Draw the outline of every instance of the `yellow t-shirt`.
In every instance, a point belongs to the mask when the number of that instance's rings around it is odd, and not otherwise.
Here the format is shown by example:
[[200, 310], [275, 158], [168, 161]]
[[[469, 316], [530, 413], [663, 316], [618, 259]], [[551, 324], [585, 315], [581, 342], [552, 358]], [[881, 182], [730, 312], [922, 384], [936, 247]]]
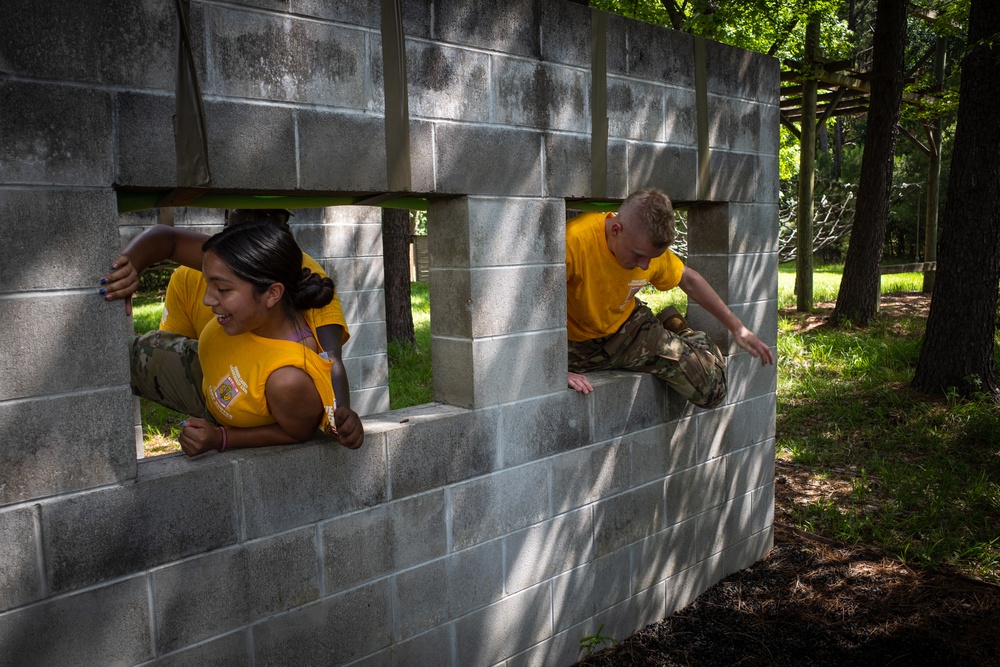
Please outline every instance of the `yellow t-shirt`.
[[[202, 272], [181, 265], [172, 274], [167, 289], [159, 328], [191, 338], [197, 339], [207, 323], [215, 318], [210, 308], [202, 303], [207, 284]], [[343, 342], [346, 343], [350, 336], [339, 299], [335, 293], [331, 303], [321, 308], [307, 310], [302, 313], [308, 325], [314, 329], [327, 325], [338, 325], [343, 327]], [[303, 267], [323, 276], [328, 276], [314, 259], [303, 253]]]
[[288, 366], [302, 369], [312, 378], [324, 406], [324, 415], [320, 428], [328, 435], [333, 436], [335, 398], [330, 379], [331, 363], [301, 344], [292, 341], [264, 338], [249, 332], [233, 336], [227, 335], [215, 319], [211, 319], [204, 328], [199, 339], [199, 358], [203, 373], [202, 389], [208, 409], [220, 425], [247, 428], [277, 423], [267, 407], [265, 392], [266, 382], [271, 373], [280, 368]]
[[601, 213], [584, 213], [567, 222], [566, 234], [567, 324], [567, 334], [570, 341], [582, 341], [603, 337], [614, 333], [631, 314], [635, 306], [635, 294], [648, 283], [663, 291], [670, 290], [679, 284], [684, 267], [683, 262], [669, 249], [661, 256], [651, 260], [648, 269], [635, 268], [628, 271], [621, 267], [608, 247], [605, 235], [605, 221], [609, 214]]

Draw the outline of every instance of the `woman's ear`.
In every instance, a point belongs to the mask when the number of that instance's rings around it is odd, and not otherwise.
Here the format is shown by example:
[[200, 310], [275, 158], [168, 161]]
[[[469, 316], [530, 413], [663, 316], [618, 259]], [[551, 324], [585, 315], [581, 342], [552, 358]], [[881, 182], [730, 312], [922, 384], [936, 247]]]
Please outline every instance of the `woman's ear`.
[[271, 284], [264, 293], [265, 304], [269, 309], [281, 302], [285, 289], [284, 284], [275, 282]]

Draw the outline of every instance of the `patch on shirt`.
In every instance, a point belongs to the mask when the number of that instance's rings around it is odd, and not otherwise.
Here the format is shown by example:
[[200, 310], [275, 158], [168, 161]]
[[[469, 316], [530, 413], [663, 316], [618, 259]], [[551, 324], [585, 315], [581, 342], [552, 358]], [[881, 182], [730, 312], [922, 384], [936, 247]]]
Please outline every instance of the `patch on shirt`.
[[643, 288], [649, 282], [644, 279], [636, 279], [629, 282], [629, 292], [626, 298], [618, 308], [619, 311], [623, 311], [635, 294]]
[[227, 376], [213, 391], [213, 396], [220, 407], [225, 408], [242, 393], [232, 376]]

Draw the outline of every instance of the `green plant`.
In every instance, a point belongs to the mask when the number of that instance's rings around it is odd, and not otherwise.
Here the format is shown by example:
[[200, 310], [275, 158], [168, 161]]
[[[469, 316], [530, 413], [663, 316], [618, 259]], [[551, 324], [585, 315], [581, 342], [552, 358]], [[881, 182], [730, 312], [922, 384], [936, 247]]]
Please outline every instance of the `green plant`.
[[601, 647], [608, 647], [612, 646], [616, 643], [613, 638], [602, 634], [604, 624], [601, 624], [594, 635], [586, 636], [580, 639], [580, 650], [586, 652], [589, 657], [595, 650]]

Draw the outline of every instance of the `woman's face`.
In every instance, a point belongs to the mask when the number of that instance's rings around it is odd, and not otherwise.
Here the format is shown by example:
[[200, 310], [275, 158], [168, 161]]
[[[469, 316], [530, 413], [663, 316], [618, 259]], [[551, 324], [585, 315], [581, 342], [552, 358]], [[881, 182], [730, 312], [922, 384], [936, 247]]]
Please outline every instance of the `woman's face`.
[[237, 277], [227, 265], [212, 251], [207, 251], [203, 258], [203, 272], [208, 286], [202, 303], [210, 307], [217, 320], [227, 334], [234, 335], [258, 329], [268, 322], [269, 309], [267, 304], [268, 294], [256, 294], [252, 284]]

